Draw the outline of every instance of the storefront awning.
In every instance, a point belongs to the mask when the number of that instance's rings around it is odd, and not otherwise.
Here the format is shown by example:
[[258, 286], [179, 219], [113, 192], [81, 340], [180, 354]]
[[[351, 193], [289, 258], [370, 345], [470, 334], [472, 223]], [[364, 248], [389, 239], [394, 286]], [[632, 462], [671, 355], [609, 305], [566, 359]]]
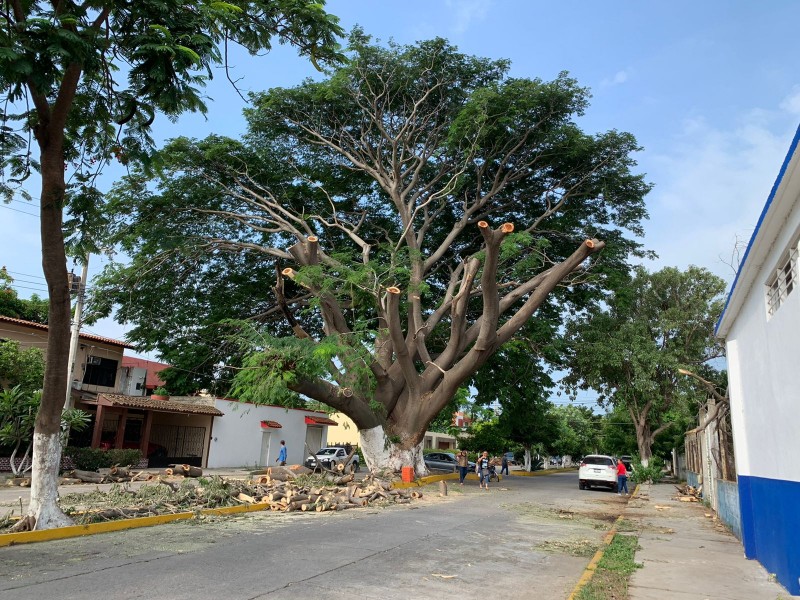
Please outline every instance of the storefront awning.
[[339, 424], [335, 421], [326, 417], [318, 416], [305, 416], [305, 424], [310, 425], [324, 425], [335, 426]]

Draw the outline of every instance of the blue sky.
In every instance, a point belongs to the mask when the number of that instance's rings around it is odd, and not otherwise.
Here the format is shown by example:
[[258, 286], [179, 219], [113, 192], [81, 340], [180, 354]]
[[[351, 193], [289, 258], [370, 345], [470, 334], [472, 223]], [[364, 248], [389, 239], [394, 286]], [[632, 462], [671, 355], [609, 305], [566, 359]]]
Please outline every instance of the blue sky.
[[[737, 244], [743, 252], [800, 120], [800, 85], [794, 40], [800, 16], [800, 3], [792, 1], [751, 2], [747, 1], [587, 2], [520, 0], [410, 0], [402, 1], [332, 0], [326, 4], [348, 30], [357, 23], [377, 38], [405, 43], [437, 36], [446, 37], [466, 53], [512, 60], [512, 76], [551, 79], [564, 69], [593, 92], [593, 101], [581, 123], [588, 132], [616, 129], [632, 132], [644, 149], [638, 156], [639, 168], [655, 186], [647, 200], [650, 215], [644, 244], [660, 256], [650, 267], [700, 265], [732, 282]], [[37, 218], [21, 211], [38, 215], [38, 207], [17, 201], [0, 207], [0, 264], [10, 269], [21, 296], [46, 292], [42, 278]], [[156, 136], [160, 141], [178, 135], [202, 137], [212, 132], [234, 136], [244, 131], [243, 104], [220, 72], [208, 87], [209, 109], [208, 119], [188, 114], [172, 124], [161, 116], [156, 122]], [[320, 76], [288, 49], [280, 46], [264, 57], [235, 56], [235, 75], [245, 89], [260, 90], [299, 83], [304, 77]], [[120, 339], [126, 328], [106, 319], [86, 331]], [[108, 263], [106, 258], [92, 257], [90, 275]], [[110, 169], [104, 180], [108, 186], [120, 172]]]

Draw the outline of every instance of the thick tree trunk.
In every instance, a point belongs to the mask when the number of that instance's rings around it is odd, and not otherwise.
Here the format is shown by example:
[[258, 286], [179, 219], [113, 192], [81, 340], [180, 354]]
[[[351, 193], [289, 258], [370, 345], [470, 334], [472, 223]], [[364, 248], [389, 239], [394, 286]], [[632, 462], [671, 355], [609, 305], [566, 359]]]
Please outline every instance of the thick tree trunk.
[[45, 373], [41, 402], [35, 424], [32, 468], [31, 501], [28, 515], [36, 519], [35, 529], [44, 529], [61, 526], [70, 522], [57, 505], [57, 481], [61, 454], [60, 431], [61, 417], [68, 379], [68, 364], [70, 337], [70, 296], [67, 280], [66, 257], [62, 226], [62, 211], [65, 198], [64, 167], [62, 145], [59, 141], [40, 139], [42, 165], [41, 222], [42, 262], [49, 295], [48, 332]]
[[652, 445], [653, 441], [651, 436], [649, 434], [649, 427], [641, 428], [637, 425], [636, 429], [637, 445], [642, 466], [647, 467], [649, 466], [649, 462], [652, 456]]
[[523, 446], [524, 448], [524, 460], [523, 467], [525, 471], [530, 472], [532, 469], [531, 448], [527, 446]]
[[389, 470], [399, 472], [404, 465], [413, 467], [417, 476], [426, 476], [428, 472], [424, 462], [422, 443], [417, 444], [408, 448], [390, 441], [383, 427], [377, 426], [370, 429], [363, 429], [359, 430], [360, 444], [368, 469], [373, 471]]
[[60, 464], [61, 448], [60, 433], [48, 435], [36, 432], [34, 436], [33, 451], [33, 466], [31, 482], [31, 491], [29, 517], [35, 518], [35, 529], [39, 530], [60, 527], [73, 524], [72, 520], [63, 513], [57, 503], [58, 489], [58, 476]]

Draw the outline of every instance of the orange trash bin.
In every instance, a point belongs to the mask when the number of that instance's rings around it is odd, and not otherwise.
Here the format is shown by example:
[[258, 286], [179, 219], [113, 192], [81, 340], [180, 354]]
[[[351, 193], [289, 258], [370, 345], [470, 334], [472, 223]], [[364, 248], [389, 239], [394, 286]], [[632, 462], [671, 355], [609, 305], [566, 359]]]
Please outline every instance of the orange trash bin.
[[409, 466], [401, 467], [401, 478], [403, 482], [409, 483], [414, 481], [414, 468]]

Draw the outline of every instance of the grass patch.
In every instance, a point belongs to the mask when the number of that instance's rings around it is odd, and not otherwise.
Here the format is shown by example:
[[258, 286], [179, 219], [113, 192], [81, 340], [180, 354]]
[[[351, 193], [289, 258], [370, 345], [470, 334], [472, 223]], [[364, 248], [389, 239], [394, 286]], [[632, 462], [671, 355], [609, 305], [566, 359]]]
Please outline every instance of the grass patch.
[[583, 539], [570, 541], [556, 540], [546, 540], [537, 546], [544, 551], [568, 554], [572, 556], [589, 557], [593, 556], [597, 550], [598, 545], [590, 540]]
[[580, 590], [576, 597], [577, 600], [624, 600], [628, 598], [628, 585], [630, 577], [640, 565], [634, 562], [635, 551], [638, 547], [638, 536], [617, 534], [605, 551], [590, 582]]

